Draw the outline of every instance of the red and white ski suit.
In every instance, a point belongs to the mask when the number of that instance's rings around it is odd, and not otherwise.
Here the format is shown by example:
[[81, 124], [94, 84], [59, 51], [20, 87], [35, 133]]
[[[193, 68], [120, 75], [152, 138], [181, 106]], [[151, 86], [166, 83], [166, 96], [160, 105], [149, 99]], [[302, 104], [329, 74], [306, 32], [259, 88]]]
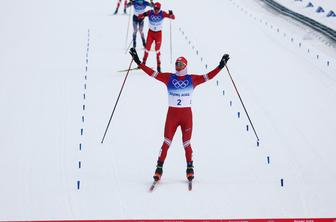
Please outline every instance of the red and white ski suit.
[[153, 70], [142, 63], [139, 66], [142, 70], [150, 76], [162, 82], [167, 86], [169, 97], [169, 106], [166, 118], [164, 133], [164, 140], [159, 157], [158, 161], [164, 162], [169, 148], [172, 142], [175, 133], [178, 126], [181, 126], [182, 133], [182, 137], [183, 145], [185, 149], [185, 156], [187, 162], [192, 162], [192, 154], [191, 141], [193, 123], [192, 122], [192, 112], [191, 108], [192, 94], [195, 87], [215, 77], [219, 73], [221, 69], [217, 67], [209, 73], [202, 75], [193, 75], [177, 76], [176, 74], [168, 73], [159, 73]]
[[150, 10], [138, 16], [139, 19], [146, 17], [147, 15], [149, 19], [149, 29], [147, 37], [145, 51], [143, 59], [143, 63], [146, 63], [148, 56], [148, 54], [151, 48], [152, 43], [155, 41], [155, 48], [157, 61], [157, 65], [159, 68], [161, 64], [160, 57], [160, 51], [162, 39], [162, 25], [164, 18], [169, 18], [174, 20], [175, 19], [175, 15], [173, 14], [169, 14], [164, 11], [161, 11], [161, 10], [157, 13], [156, 14], [154, 10]]

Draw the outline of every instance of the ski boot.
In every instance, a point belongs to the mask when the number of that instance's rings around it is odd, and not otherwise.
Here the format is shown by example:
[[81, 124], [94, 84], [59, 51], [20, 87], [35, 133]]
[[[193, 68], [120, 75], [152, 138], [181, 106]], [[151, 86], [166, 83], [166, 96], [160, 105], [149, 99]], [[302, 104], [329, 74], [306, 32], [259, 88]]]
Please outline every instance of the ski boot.
[[163, 173], [162, 166], [163, 168], [163, 162], [159, 161], [157, 163], [157, 167], [155, 171], [155, 173], [153, 177], [155, 181], [159, 181], [160, 180]]
[[114, 13], [115, 16], [118, 12], [118, 9], [117, 7]]
[[127, 14], [126, 9], [125, 7], [124, 12], [124, 14]]
[[190, 181], [194, 179], [194, 175], [193, 162], [187, 162], [187, 166], [186, 175], [187, 179]]

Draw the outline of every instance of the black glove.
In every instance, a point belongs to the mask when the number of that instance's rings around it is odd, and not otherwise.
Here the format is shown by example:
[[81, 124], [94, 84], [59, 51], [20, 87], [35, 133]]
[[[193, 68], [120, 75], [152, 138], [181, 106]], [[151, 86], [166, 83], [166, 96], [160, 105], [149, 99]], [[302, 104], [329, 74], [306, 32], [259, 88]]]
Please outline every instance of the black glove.
[[169, 10], [169, 15], [173, 15], [173, 11], [171, 10]]
[[225, 67], [223, 66], [225, 66], [227, 62], [230, 58], [228, 54], [224, 54], [220, 62], [218, 67], [221, 69]]
[[129, 52], [131, 55], [134, 61], [137, 65], [140, 65], [141, 62], [135, 49], [136, 48], [131, 48]]

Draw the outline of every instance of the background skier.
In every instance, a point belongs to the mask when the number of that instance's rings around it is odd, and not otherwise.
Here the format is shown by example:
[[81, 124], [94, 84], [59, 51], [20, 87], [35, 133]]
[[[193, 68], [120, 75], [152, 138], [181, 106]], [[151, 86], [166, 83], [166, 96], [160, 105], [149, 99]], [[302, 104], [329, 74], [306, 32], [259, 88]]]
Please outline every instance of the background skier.
[[229, 59], [229, 55], [225, 54], [220, 61], [219, 65], [209, 73], [202, 75], [187, 74], [187, 60], [183, 57], [179, 57], [176, 61], [175, 65], [176, 73], [165, 73], [157, 72], [148, 67], [143, 63], [140, 60], [135, 49], [131, 47], [130, 53], [135, 61], [142, 70], [150, 76], [162, 82], [167, 86], [169, 99], [169, 106], [165, 124], [164, 135], [164, 140], [159, 157], [158, 156], [157, 167], [153, 177], [155, 181], [160, 180], [163, 172], [162, 168], [169, 148], [177, 128], [179, 126], [181, 127], [183, 144], [185, 151], [185, 156], [187, 164], [186, 176], [190, 182], [194, 177], [191, 142], [192, 130], [192, 112], [191, 108], [192, 100], [192, 94], [195, 87], [215, 77], [226, 64]]
[[[122, 0], [118, 0], [117, 6], [115, 11], [114, 14], [117, 14], [118, 12], [118, 10]], [[127, 0], [124, 0], [124, 12], [126, 15], [126, 12]]]
[[138, 16], [143, 13], [145, 12], [146, 7], [154, 7], [154, 3], [152, 1], [149, 3], [148, 1], [140, 0], [132, 0], [134, 1], [130, 1], [127, 5], [127, 7], [129, 7], [133, 5], [134, 9], [133, 22], [133, 48], [136, 48], [136, 38], [138, 30], [139, 30], [141, 37], [143, 45], [144, 48], [146, 44], [146, 42], [143, 31], [144, 22], [144, 18], [139, 18]]
[[143, 63], [146, 64], [146, 63], [151, 46], [154, 40], [155, 42], [155, 48], [157, 60], [157, 69], [159, 73], [161, 70], [160, 52], [162, 37], [162, 27], [163, 19], [166, 18], [175, 19], [175, 15], [173, 14], [172, 10], [169, 10], [169, 13], [165, 13], [167, 12], [161, 10], [161, 4], [157, 1], [154, 5], [154, 10], [151, 10], [139, 15], [138, 18], [143, 18], [147, 16], [149, 17], [149, 30], [148, 32], [146, 44], [145, 51], [143, 59]]

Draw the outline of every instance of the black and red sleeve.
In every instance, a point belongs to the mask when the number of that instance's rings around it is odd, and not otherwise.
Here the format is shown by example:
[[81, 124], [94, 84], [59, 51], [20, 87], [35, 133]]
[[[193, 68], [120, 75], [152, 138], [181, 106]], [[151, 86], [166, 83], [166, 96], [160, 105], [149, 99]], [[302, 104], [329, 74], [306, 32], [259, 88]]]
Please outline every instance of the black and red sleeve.
[[138, 19], [142, 19], [146, 17], [147, 16], [149, 16], [150, 11], [147, 11], [143, 13], [138, 15]]
[[164, 11], [163, 12], [163, 17], [165, 18], [169, 18], [174, 20], [175, 19], [175, 15], [174, 14], [170, 14]]

